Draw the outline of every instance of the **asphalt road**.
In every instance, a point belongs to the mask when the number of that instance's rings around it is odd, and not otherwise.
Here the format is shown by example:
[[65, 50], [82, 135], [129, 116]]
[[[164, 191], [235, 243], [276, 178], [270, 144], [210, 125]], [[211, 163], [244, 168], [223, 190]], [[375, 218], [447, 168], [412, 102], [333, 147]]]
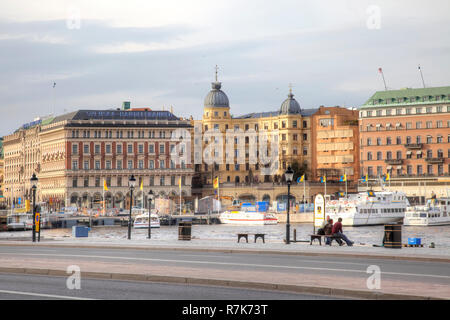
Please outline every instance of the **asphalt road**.
[[385, 259], [372, 259], [348, 257], [313, 256], [243, 253], [200, 252], [196, 251], [153, 250], [84, 248], [50, 247], [15, 246], [0, 246], [0, 256], [6, 256], [34, 258], [69, 259], [75, 261], [83, 261], [124, 262], [139, 265], [147, 265], [187, 267], [199, 267], [232, 271], [237, 270], [250, 272], [254, 270], [272, 272], [270, 271], [287, 272], [301, 276], [306, 272], [315, 274], [332, 275], [340, 275], [367, 278], [367, 268], [372, 265], [379, 266], [383, 279], [396, 279], [417, 281], [450, 285], [450, 272], [449, 263], [442, 262], [412, 261]]
[[[373, 259], [349, 257], [311, 256], [277, 254], [233, 253], [163, 250], [81, 248], [30, 246], [2, 246], [0, 248], [0, 257], [13, 258], [17, 261], [26, 260], [32, 265], [22, 265], [22, 267], [33, 268], [32, 261], [43, 262], [46, 268], [52, 269], [52, 262], [59, 261], [72, 264], [85, 263], [107, 265], [113, 263], [129, 266], [137, 270], [152, 267], [168, 271], [163, 274], [171, 276], [171, 269], [200, 270], [196, 277], [202, 277], [201, 272], [221, 275], [219, 279], [238, 272], [250, 275], [257, 271], [268, 279], [274, 274], [296, 278], [329, 276], [357, 280], [368, 279], [367, 267], [375, 265], [380, 269], [382, 281], [398, 280], [409, 283], [420, 291], [420, 283], [450, 287], [450, 272], [449, 263], [430, 261], [408, 261], [377, 258]], [[66, 277], [40, 277], [25, 275], [18, 276], [3, 274], [0, 279], [0, 299], [16, 298], [23, 299], [37, 298], [32, 295], [26, 296], [18, 292], [28, 292], [55, 295], [107, 299], [231, 299], [316, 299], [318, 296], [250, 289], [223, 288], [207, 286], [133, 282], [127, 281], [83, 279], [83, 290], [68, 290], [65, 285]], [[38, 296], [40, 300], [46, 296]], [[126, 267], [122, 272], [127, 273]], [[110, 272], [106, 268], [104, 272]]]
[[0, 274], [0, 300], [32, 300], [36, 299], [43, 300], [101, 299], [116, 300], [125, 300], [129, 299], [136, 300], [142, 299], [159, 300], [300, 300], [329, 299], [329, 297], [323, 296], [299, 294], [265, 290], [257, 290], [237, 288], [226, 288], [211, 286], [205, 286], [181, 284], [173, 284], [112, 280], [80, 279], [80, 289], [67, 289], [67, 277], [54, 277], [34, 275]]

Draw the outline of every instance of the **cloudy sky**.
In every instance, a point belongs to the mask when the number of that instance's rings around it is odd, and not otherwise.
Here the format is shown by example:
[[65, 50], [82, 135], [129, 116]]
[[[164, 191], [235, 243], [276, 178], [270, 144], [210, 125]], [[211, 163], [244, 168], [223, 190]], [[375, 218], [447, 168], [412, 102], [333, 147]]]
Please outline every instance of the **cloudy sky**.
[[52, 113], [59, 114], [83, 108], [104, 109], [121, 106], [122, 101], [131, 101], [132, 107], [173, 108], [175, 115], [201, 117], [203, 101], [214, 78], [214, 66], [219, 65], [219, 79], [230, 100], [232, 114], [237, 115], [251, 112], [276, 110], [286, 97], [291, 82], [297, 99], [303, 108], [340, 105], [358, 107], [376, 91], [385, 89], [377, 67], [382, 67], [389, 88], [422, 87], [417, 65], [421, 65], [427, 86], [450, 86], [450, 26], [448, 19], [450, 4], [449, 0], [407, 1], [350, 0], [332, 1], [191, 0], [187, 1], [165, 0], [85, 0], [80, 1], [52, 0], [29, 1], [21, 0], [1, 0], [0, 5], [0, 105], [2, 109], [0, 120], [0, 135], [5, 135], [34, 118]]

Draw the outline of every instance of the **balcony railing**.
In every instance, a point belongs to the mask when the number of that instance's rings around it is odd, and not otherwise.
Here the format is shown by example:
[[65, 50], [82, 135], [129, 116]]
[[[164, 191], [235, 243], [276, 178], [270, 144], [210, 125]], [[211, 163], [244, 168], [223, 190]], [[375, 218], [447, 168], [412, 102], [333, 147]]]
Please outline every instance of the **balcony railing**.
[[410, 144], [405, 144], [405, 147], [408, 149], [421, 149], [423, 148], [423, 144], [421, 143], [408, 143]]
[[428, 156], [425, 160], [430, 163], [442, 163], [444, 162], [444, 158], [443, 157], [433, 158], [428, 158]]
[[403, 163], [403, 159], [387, 159], [386, 158], [385, 163], [392, 165], [401, 165]]

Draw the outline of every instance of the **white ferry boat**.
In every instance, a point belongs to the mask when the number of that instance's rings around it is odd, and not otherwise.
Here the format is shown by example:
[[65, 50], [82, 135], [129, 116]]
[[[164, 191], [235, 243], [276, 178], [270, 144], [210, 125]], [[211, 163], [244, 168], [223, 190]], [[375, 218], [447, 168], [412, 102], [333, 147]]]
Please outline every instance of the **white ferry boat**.
[[450, 225], [450, 198], [442, 198], [435, 200], [428, 200], [426, 205], [420, 205], [408, 207], [405, 217], [402, 223], [407, 226], [422, 226], [445, 225]]
[[405, 215], [406, 208], [410, 205], [405, 193], [396, 191], [392, 192], [388, 191], [375, 192], [371, 191], [350, 194], [346, 197], [342, 197], [337, 200], [327, 200], [325, 207], [325, 215], [329, 216], [335, 223], [339, 217], [343, 219], [342, 224], [346, 226], [380, 225], [402, 221]]
[[29, 213], [14, 213], [7, 216], [7, 229], [10, 230], [31, 230], [33, 226], [33, 214]]
[[254, 225], [273, 225], [278, 223], [278, 219], [273, 213], [267, 212], [267, 208], [259, 209], [258, 203], [254, 205], [248, 203], [244, 203], [239, 206], [235, 205], [230, 207], [230, 209], [223, 212], [219, 214], [219, 219], [222, 224]]
[[[138, 215], [136, 217], [133, 224], [133, 227], [137, 229], [140, 228], [148, 228], [149, 226], [149, 215], [148, 210], [146, 213]], [[160, 221], [159, 217], [156, 213], [152, 212], [151, 215], [151, 228], [160, 228]]]

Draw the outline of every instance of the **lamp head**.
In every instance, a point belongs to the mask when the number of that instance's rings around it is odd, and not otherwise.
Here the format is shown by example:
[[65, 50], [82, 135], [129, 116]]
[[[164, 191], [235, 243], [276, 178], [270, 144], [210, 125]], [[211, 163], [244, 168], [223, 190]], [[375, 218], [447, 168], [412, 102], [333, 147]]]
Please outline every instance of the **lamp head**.
[[36, 188], [36, 185], [38, 181], [38, 179], [35, 173], [34, 172], [30, 180], [32, 187], [33, 190], [36, 190], [37, 186]]
[[136, 184], [136, 180], [134, 176], [135, 175], [131, 175], [131, 177], [129, 179], [129, 185], [130, 189], [134, 189]]
[[290, 166], [288, 166], [288, 168], [285, 173], [285, 178], [287, 183], [290, 184], [291, 184], [293, 180], [294, 172]]

